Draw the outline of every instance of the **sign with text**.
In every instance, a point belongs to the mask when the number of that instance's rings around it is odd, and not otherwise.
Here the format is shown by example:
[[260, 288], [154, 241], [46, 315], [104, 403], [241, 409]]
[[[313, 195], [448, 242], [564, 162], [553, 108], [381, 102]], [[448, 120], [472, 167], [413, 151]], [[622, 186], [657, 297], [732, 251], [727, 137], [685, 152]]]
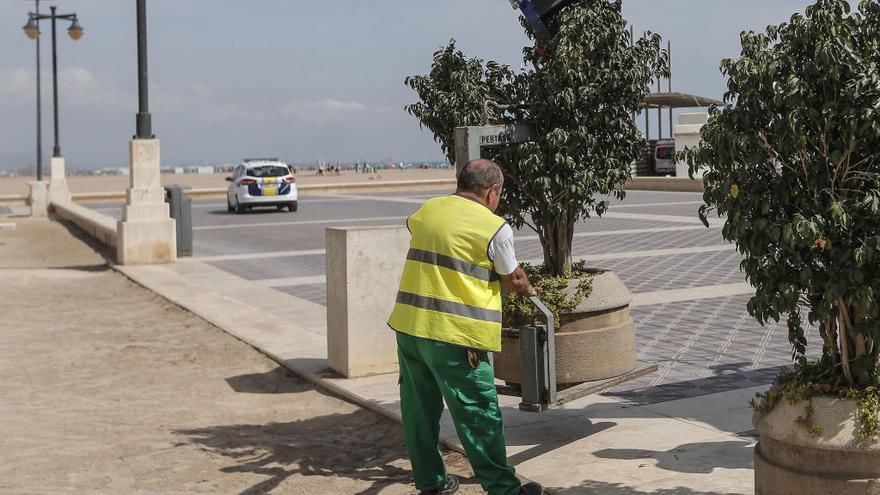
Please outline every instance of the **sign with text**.
[[509, 125], [496, 125], [461, 127], [455, 129], [455, 144], [456, 166], [458, 172], [467, 162], [481, 157], [480, 149], [486, 147], [499, 146], [535, 140], [535, 132], [531, 125], [524, 124], [513, 124]]

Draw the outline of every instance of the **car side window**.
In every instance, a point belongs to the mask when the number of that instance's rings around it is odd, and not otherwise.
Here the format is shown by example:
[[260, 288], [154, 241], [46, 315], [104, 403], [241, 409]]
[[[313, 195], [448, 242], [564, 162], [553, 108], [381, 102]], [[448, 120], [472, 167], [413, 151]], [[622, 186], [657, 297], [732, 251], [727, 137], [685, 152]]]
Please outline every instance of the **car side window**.
[[241, 166], [237, 166], [233, 178], [235, 180], [239, 179], [241, 176], [242, 168]]

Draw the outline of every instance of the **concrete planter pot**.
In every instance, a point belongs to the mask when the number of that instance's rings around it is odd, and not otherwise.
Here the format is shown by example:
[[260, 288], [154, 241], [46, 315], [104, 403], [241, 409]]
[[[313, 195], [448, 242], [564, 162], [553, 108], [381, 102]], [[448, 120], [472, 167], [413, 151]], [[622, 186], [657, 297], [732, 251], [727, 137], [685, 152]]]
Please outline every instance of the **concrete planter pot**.
[[[831, 397], [816, 397], [809, 401], [803, 401], [793, 405], [784, 400], [767, 413], [755, 413], [753, 423], [760, 433], [759, 443], [755, 446], [755, 495], [880, 495], [880, 438], [860, 440], [858, 436], [859, 426], [856, 401]], [[796, 424], [798, 417], [805, 417], [811, 401], [813, 408], [812, 423], [823, 431], [818, 437], [811, 437], [803, 426]]]
[[[633, 296], [614, 272], [597, 271], [593, 279], [591, 295], [571, 313], [560, 316], [561, 327], [556, 331], [556, 359], [557, 385], [562, 388], [580, 383], [616, 377], [632, 371], [636, 365], [634, 322], [628, 309]], [[502, 351], [494, 356], [495, 377], [512, 384], [520, 383], [520, 368], [519, 341], [514, 335], [502, 338]]]

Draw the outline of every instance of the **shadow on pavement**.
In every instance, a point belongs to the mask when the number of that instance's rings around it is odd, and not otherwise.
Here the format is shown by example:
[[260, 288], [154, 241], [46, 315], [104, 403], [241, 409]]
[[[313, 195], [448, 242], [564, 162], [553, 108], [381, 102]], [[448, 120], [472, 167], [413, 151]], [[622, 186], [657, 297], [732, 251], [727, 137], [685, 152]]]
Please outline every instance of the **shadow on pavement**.
[[262, 373], [247, 374], [230, 377], [225, 379], [228, 385], [235, 391], [240, 393], [263, 394], [284, 394], [301, 392], [309, 390], [313, 388], [312, 386], [293, 378], [293, 375], [285, 368], [279, 367], [268, 372]]
[[551, 423], [540, 423], [547, 427], [545, 434], [541, 435], [540, 442], [535, 446], [536, 435], [533, 429], [512, 428], [505, 432], [506, 442], [508, 447], [520, 445], [535, 445], [527, 449], [508, 457], [510, 464], [515, 466], [553, 451], [618, 425], [614, 422], [603, 422], [595, 423], [585, 417], [583, 421], [579, 423], [575, 431], [570, 427], [563, 430], [555, 430]]
[[[241, 492], [247, 494], [269, 494], [291, 476], [341, 478], [364, 482], [368, 485], [356, 495], [377, 495], [392, 484], [411, 485], [412, 477], [401, 429], [399, 425], [371, 411], [358, 409], [351, 413], [327, 415], [288, 422], [277, 422], [265, 424], [234, 424], [174, 431], [188, 439], [178, 445], [197, 444], [212, 455], [231, 459], [236, 464], [220, 469], [224, 473], [246, 473], [259, 475], [267, 478]], [[279, 367], [267, 372], [239, 375], [226, 378], [226, 382], [235, 392], [258, 394], [286, 394], [313, 390], [313, 386], [293, 376], [286, 368]], [[462, 483], [477, 483], [471, 478], [462, 478]]]
[[357, 495], [376, 495], [391, 484], [411, 482], [411, 471], [400, 466], [407, 458], [401, 433], [389, 435], [390, 424], [378, 415], [364, 410], [358, 410], [349, 414], [336, 414], [285, 423], [227, 425], [176, 431], [212, 454], [235, 460], [237, 465], [220, 469], [225, 473], [248, 473], [269, 477], [241, 493], [266, 494], [271, 492], [289, 477], [297, 475], [305, 477], [314, 476], [344, 478], [370, 483]]
[[[70, 234], [77, 239], [85, 244], [99, 255], [106, 261], [108, 265], [116, 262], [116, 249], [101, 243], [71, 222], [52, 215], [52, 219], [67, 229]], [[63, 268], [71, 269], [75, 267], [65, 267]]]
[[615, 449], [611, 448], [597, 451], [593, 454], [598, 457], [607, 459], [626, 460], [655, 459], [657, 467], [666, 470], [684, 473], [711, 474], [716, 468], [731, 469], [752, 469], [753, 451], [751, 442], [737, 441], [727, 441], [723, 442], [705, 442], [684, 444], [667, 451], [658, 451], [638, 449]]
[[[773, 380], [785, 367], [779, 366], [751, 370], [746, 369], [753, 364], [744, 362], [718, 365], [711, 368], [712, 376], [691, 380], [679, 381], [652, 386], [643, 386], [638, 387], [639, 383], [635, 381], [629, 388], [618, 387], [602, 394], [626, 400], [634, 405], [644, 405], [695, 397], [741, 389], [772, 384]], [[653, 379], [651, 374], [643, 380]]]
[[108, 264], [99, 264], [87, 265], [54, 266], [40, 266], [30, 267], [24, 266], [0, 267], [0, 270], [6, 269], [23, 270], [66, 270], [87, 272], [98, 273], [107, 271], [111, 269]]
[[627, 486], [617, 483], [611, 483], [596, 481], [586, 481], [575, 487], [557, 488], [551, 488], [554, 494], [567, 495], [741, 495], [741, 493], [710, 491], [701, 490], [697, 491], [686, 487], [662, 488], [649, 491], [645, 491]]

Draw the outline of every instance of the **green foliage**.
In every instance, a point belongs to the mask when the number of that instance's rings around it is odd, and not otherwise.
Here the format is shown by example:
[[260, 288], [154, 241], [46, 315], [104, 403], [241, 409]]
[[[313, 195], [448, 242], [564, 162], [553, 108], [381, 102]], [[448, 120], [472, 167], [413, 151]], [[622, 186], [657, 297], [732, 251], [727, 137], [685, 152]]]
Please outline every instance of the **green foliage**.
[[492, 149], [487, 154], [504, 169], [506, 183], [499, 212], [515, 227], [528, 226], [537, 233], [544, 248], [545, 263], [553, 274], [563, 274], [570, 266], [574, 223], [594, 215], [601, 216], [609, 206], [600, 196], [613, 194], [622, 200], [624, 193], [616, 187], [630, 179], [630, 166], [644, 146], [644, 140], [632, 117], [649, 91], [650, 82], [658, 74], [668, 74], [668, 55], [660, 49], [660, 37], [652, 34], [632, 41], [621, 13], [621, 1], [579, 0], [562, 9], [549, 27], [558, 34], [544, 47], [548, 56], [542, 58], [532, 46], [523, 49], [526, 70], [516, 72], [503, 65], [465, 56], [453, 42], [435, 54], [430, 74], [408, 77], [405, 83], [417, 92], [420, 101], [405, 108], [420, 121], [421, 125], [430, 129], [450, 161], [454, 161], [454, 127], [483, 124], [483, 103], [488, 100], [517, 107], [493, 116], [496, 123], [528, 122], [537, 130], [537, 141]]
[[[555, 328], [560, 328], [560, 315], [570, 313], [590, 295], [592, 288], [592, 279], [596, 272], [585, 269], [585, 263], [581, 261], [573, 264], [570, 269], [561, 275], [555, 275], [551, 273], [544, 267], [523, 263], [522, 266], [533, 286], [540, 295], [542, 301], [553, 314]], [[543, 320], [527, 297], [512, 293], [506, 293], [503, 302], [504, 327], [515, 328], [529, 324], [544, 324]]]
[[859, 436], [864, 439], [872, 437], [880, 433], [880, 416], [877, 415], [880, 410], [880, 390], [876, 384], [862, 389], [851, 388], [842, 392], [841, 396], [847, 398], [856, 400], [858, 404], [858, 411], [860, 426]]
[[813, 418], [815, 413], [815, 409], [812, 404], [808, 404], [805, 410], [806, 415], [796, 418], [795, 423], [804, 428], [811, 437], [817, 437], [822, 435], [822, 429], [813, 423]]
[[451, 40], [445, 48], [434, 53], [431, 72], [427, 75], [406, 77], [404, 82], [418, 94], [420, 101], [407, 106], [406, 111], [419, 119], [420, 125], [431, 130], [450, 163], [455, 163], [454, 146], [454, 127], [459, 126], [481, 125], [483, 120], [483, 105], [486, 100], [503, 101], [508, 97], [508, 85], [514, 75], [508, 67], [492, 62], [485, 63], [477, 58], [468, 59], [456, 47], [455, 40]]
[[[764, 33], [743, 32], [741, 57], [722, 61], [721, 70], [729, 78], [724, 108], [711, 110], [709, 123], [702, 129], [702, 144], [684, 153], [692, 174], [701, 169], [706, 190], [700, 215], [704, 222], [713, 209], [724, 219], [723, 238], [734, 242], [743, 257], [741, 268], [756, 291], [746, 308], [761, 324], [786, 318], [799, 380], [791, 383], [815, 384], [814, 393], [830, 393], [849, 388], [864, 390], [876, 381], [880, 337], [880, 147], [880, 3], [863, 1], [855, 13], [845, 0], [819, 0], [802, 14], [795, 14], [787, 23], [768, 27]], [[818, 326], [823, 355], [817, 363], [807, 363], [806, 322]]]

